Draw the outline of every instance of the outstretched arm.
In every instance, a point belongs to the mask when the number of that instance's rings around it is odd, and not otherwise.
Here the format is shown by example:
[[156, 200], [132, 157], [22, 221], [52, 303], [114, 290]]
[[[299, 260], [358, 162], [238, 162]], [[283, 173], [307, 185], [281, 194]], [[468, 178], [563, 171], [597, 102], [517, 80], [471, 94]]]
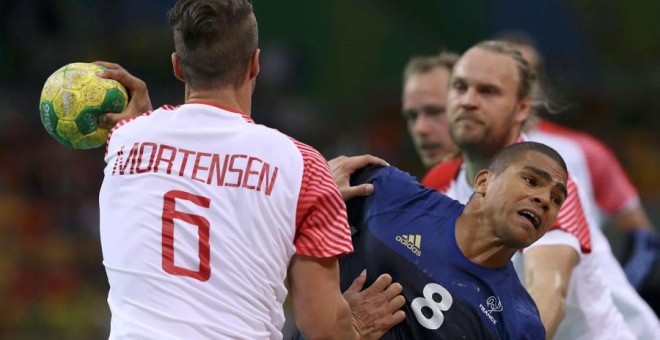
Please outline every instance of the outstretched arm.
[[391, 276], [387, 274], [381, 275], [370, 287], [363, 289], [366, 279], [366, 271], [358, 276], [342, 296], [339, 292], [338, 278], [339, 274], [336, 258], [315, 258], [298, 255], [294, 255], [289, 268], [289, 284], [293, 305], [293, 310], [297, 326], [306, 339], [379, 339], [392, 327], [405, 319], [405, 313], [399, 309], [405, 304], [405, 300], [401, 294], [402, 288], [400, 284], [392, 282]]
[[623, 212], [611, 216], [613, 223], [617, 229], [623, 232], [630, 232], [638, 230], [653, 229], [651, 223], [651, 222], [641, 204], [639, 204], [633, 208], [629, 209]]
[[288, 278], [294, 316], [297, 328], [304, 334], [307, 339], [357, 339], [358, 331], [352, 324], [350, 309], [348, 304], [341, 294], [339, 287], [339, 272], [337, 258], [318, 258], [299, 255], [294, 255], [289, 266]]
[[570, 279], [573, 269], [578, 261], [578, 252], [573, 248], [566, 245], [543, 245], [534, 247], [525, 252], [524, 261], [525, 283], [528, 291], [536, 304], [546, 331], [546, 339], [552, 339], [560, 323], [564, 319], [566, 308], [566, 298]]
[[583, 149], [586, 159], [591, 179], [594, 197], [599, 207], [610, 216], [613, 226], [627, 238], [629, 246], [629, 255], [623, 267], [628, 280], [636, 289], [640, 289], [646, 278], [653, 273], [654, 263], [660, 259], [660, 236], [653, 226], [640, 202], [637, 190], [628, 177], [623, 167], [613, 151], [606, 144], [590, 135], [579, 133], [575, 137]]

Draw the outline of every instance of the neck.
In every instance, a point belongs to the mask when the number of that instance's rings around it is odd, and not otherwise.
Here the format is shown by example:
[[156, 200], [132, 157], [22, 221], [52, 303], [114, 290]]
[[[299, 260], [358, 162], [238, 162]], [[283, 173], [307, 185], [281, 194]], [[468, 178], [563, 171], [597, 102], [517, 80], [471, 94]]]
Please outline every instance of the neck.
[[221, 89], [199, 90], [190, 89], [190, 87], [186, 85], [185, 103], [200, 101], [210, 102], [218, 105], [244, 114], [247, 116], [251, 116], [251, 91], [248, 92], [245, 87], [241, 88], [226, 87]]
[[480, 154], [482, 153], [463, 151], [462, 155], [464, 162], [466, 171], [467, 181], [471, 187], [474, 187], [474, 180], [477, 173], [483, 169], [487, 168], [489, 163], [492, 156], [490, 153], [486, 154]]
[[487, 168], [493, 156], [503, 148], [516, 142], [521, 132], [521, 126], [518, 126], [511, 128], [508, 134], [499, 139], [494, 139], [480, 145], [465, 147], [461, 147], [462, 156], [465, 164], [467, 180], [470, 186], [474, 187], [474, 179], [477, 173], [482, 170]]
[[495, 268], [507, 266], [517, 250], [508, 247], [495, 235], [493, 225], [485, 217], [484, 211], [473, 207], [469, 201], [463, 212], [457, 220], [455, 230], [455, 236], [458, 247], [466, 258], [475, 263], [482, 266]]
[[538, 126], [541, 121], [541, 118], [536, 114], [530, 114], [530, 115], [523, 125], [523, 131], [526, 132], [532, 130]]

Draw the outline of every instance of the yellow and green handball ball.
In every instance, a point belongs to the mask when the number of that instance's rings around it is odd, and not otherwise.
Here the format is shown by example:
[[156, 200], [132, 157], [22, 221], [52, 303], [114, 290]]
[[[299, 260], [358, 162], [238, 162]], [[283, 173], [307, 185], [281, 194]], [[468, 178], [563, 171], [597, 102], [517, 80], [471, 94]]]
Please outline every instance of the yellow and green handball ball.
[[39, 108], [41, 121], [48, 133], [55, 139], [66, 146], [77, 149], [89, 149], [98, 147], [105, 144], [109, 130], [98, 126], [98, 116], [103, 113], [123, 111], [128, 101], [128, 95], [126, 89], [116, 80], [99, 78], [96, 74], [105, 68], [92, 63], [84, 63], [78, 62], [65, 65], [48, 77], [41, 93]]

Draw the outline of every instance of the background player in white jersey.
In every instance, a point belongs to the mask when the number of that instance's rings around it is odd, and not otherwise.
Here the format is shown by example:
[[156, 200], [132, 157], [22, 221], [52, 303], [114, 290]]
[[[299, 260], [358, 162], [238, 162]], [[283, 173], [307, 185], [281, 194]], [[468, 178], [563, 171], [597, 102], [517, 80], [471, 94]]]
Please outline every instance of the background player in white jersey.
[[[403, 115], [407, 118], [408, 128], [424, 166], [435, 165], [441, 161], [446, 154], [436, 158], [441, 145], [432, 141], [445, 141], [441, 144], [445, 149], [455, 147], [449, 137], [445, 114], [447, 90], [448, 84], [437, 85], [437, 81], [444, 81], [448, 83], [451, 69], [446, 72], [430, 72], [434, 67], [446, 66], [440, 64], [437, 56], [431, 57], [414, 57], [406, 66], [404, 73], [404, 87], [402, 99]], [[650, 245], [649, 239], [652, 235], [650, 228], [639, 228], [634, 225], [644, 226], [647, 220], [637, 198], [636, 192], [623, 173], [614, 171], [615, 183], [621, 183], [621, 185], [604, 185], [602, 179], [599, 187], [603, 187], [596, 196], [595, 201], [606, 211], [621, 211], [623, 216], [617, 218], [617, 224], [623, 224], [622, 229], [641, 229], [636, 234], [635, 250], [636, 255], [627, 267], [636, 269], [642, 267], [641, 273], [648, 273], [648, 262], [643, 260], [648, 257], [655, 258], [657, 250]], [[607, 281], [613, 289], [614, 301], [626, 318], [626, 322], [632, 325], [638, 336], [648, 337], [650, 327], [643, 325], [638, 327], [634, 325], [642, 324], [653, 325], [656, 319], [643, 302], [639, 304], [639, 296], [630, 290], [627, 283], [620, 284], [622, 279], [618, 274], [616, 279], [609, 276]], [[620, 273], [621, 269], [612, 256], [609, 246], [596, 248], [607, 252], [598, 259], [604, 259], [608, 262], [604, 267], [606, 272], [616, 271]], [[575, 157], [568, 157], [569, 164], [573, 164], [571, 170], [574, 176], [596, 168], [596, 173], [602, 173], [603, 166], [585, 165], [576, 169]], [[524, 57], [532, 55], [531, 66], [536, 69], [537, 56], [535, 50], [529, 48], [522, 51]], [[610, 158], [611, 153], [599, 151], [597, 155], [586, 157], [587, 161], [594, 159]], [[536, 115], [532, 115], [527, 121], [526, 126], [536, 121]], [[561, 151], [566, 143], [551, 144]], [[442, 110], [423, 111], [425, 107], [442, 108]], [[613, 186], [620, 194], [608, 195]], [[573, 154], [584, 147], [573, 146]], [[581, 188], [589, 192], [591, 182]], [[614, 158], [614, 170], [621, 168]], [[597, 235], [596, 241], [606, 241], [601, 235]], [[437, 123], [440, 119], [444, 120], [444, 125]], [[525, 43], [517, 41], [517, 47]], [[640, 273], [638, 271], [630, 270], [626, 272]], [[614, 286], [623, 288], [614, 291]], [[592, 175], [592, 182], [598, 176]], [[637, 203], [637, 208], [629, 203]], [[538, 137], [539, 132], [532, 137]], [[435, 115], [428, 114], [433, 111]]]
[[[462, 159], [441, 164], [432, 169], [422, 183], [435, 188], [464, 203], [472, 192], [471, 175], [485, 167], [493, 154], [503, 147], [519, 140], [523, 122], [527, 119], [531, 106], [531, 91], [535, 77], [534, 72], [520, 54], [508, 44], [501, 42], [483, 42], [468, 50], [454, 67], [449, 89], [448, 104], [448, 118], [452, 138], [462, 153]], [[527, 287], [538, 306], [549, 337], [563, 329], [571, 328], [574, 332], [568, 338], [590, 337], [607, 334], [622, 338], [633, 337], [619, 312], [615, 309], [608, 289], [594, 259], [587, 254], [590, 250], [589, 228], [574, 183], [569, 181], [569, 199], [562, 208], [554, 229], [525, 251], [525, 279]], [[578, 324], [577, 328], [569, 327], [569, 322]], [[593, 330], [593, 324], [597, 324], [600, 328]]]
[[[525, 132], [529, 135], [537, 134], [564, 140], [577, 147], [574, 152], [579, 153], [584, 160], [587, 177], [583, 187], [590, 189], [590, 193], [598, 209], [599, 225], [603, 226], [602, 219], [609, 219], [616, 228], [631, 237], [633, 252], [639, 255], [631, 258], [625, 265], [626, 274], [633, 285], [639, 288], [652, 269], [652, 262], [657, 260], [660, 244], [657, 233], [642, 205], [636, 189], [629, 179], [613, 152], [603, 142], [584, 132], [576, 130], [550, 122], [542, 116], [546, 112], [545, 108], [552, 105], [552, 91], [549, 91], [547, 81], [542, 81], [547, 77], [541, 76], [535, 90], [539, 94], [535, 96], [545, 101], [550, 101], [549, 105], [544, 105], [536, 108], [524, 126]], [[544, 74], [544, 59], [532, 40], [525, 35], [512, 33], [499, 38], [511, 43], [521, 52], [523, 56], [540, 75]], [[651, 257], [650, 262], [643, 259]], [[656, 243], [657, 247], [648, 247]]]
[[[613, 301], [634, 333], [641, 339], [660, 338], [660, 323], [656, 315], [632, 287], [640, 288], [644, 278], [650, 275], [660, 250], [660, 242], [641, 204], [636, 190], [627, 178], [621, 166], [610, 150], [601, 142], [586, 133], [573, 130], [550, 122], [540, 117], [541, 111], [549, 105], [541, 105], [534, 109], [524, 128], [526, 134], [530, 139], [550, 145], [563, 155], [573, 176], [578, 182], [586, 198], [583, 202], [585, 208], [594, 219], [593, 226], [602, 228], [605, 222], [604, 217], [610, 217], [615, 227], [623, 232], [632, 234], [634, 255], [624, 265], [625, 274], [613, 253], [608, 241], [599, 230], [592, 230], [592, 249], [602, 271], [607, 274], [607, 283], [613, 295]], [[531, 40], [519, 35], [510, 35], [502, 37], [515, 46], [534, 69], [543, 72], [543, 60]], [[547, 82], [539, 81], [534, 88], [536, 98], [543, 102], [548, 101], [552, 105], [552, 98], [548, 98]]]
[[284, 320], [282, 304], [288, 292], [283, 282], [287, 277], [298, 327], [311, 338], [354, 338], [365, 332], [387, 329], [404, 317], [396, 304], [397, 286], [382, 285], [381, 295], [392, 302], [380, 308], [385, 318], [353, 320], [347, 303], [339, 292], [337, 256], [352, 251], [343, 202], [323, 157], [315, 150], [277, 131], [254, 123], [250, 116], [251, 98], [259, 68], [259, 50], [257, 46], [257, 24], [249, 2], [242, 0], [181, 0], [169, 12], [176, 52], [172, 54], [173, 74], [185, 83], [185, 105], [165, 106], [137, 117], [138, 112], [151, 107], [145, 85], [117, 65], [101, 63], [108, 67], [103, 76], [120, 80], [130, 90], [132, 101], [125, 113], [104, 117], [110, 125], [120, 118], [133, 117], [117, 123], [108, 138], [105, 175], [99, 198], [103, 256], [110, 287], [108, 301], [112, 314], [110, 338], [254, 339], [282, 337], [281, 330]]

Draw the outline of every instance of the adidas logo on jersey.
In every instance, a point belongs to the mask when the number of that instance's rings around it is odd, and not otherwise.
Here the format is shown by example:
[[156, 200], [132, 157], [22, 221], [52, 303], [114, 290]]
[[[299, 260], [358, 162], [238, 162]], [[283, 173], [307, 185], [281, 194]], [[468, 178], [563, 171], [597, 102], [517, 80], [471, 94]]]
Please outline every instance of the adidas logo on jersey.
[[421, 235], [417, 234], [413, 235], [411, 234], [409, 235], [404, 235], [396, 236], [396, 240], [407, 248], [411, 250], [415, 255], [420, 256], [421, 256], [421, 249], [420, 251], [421, 243]]

